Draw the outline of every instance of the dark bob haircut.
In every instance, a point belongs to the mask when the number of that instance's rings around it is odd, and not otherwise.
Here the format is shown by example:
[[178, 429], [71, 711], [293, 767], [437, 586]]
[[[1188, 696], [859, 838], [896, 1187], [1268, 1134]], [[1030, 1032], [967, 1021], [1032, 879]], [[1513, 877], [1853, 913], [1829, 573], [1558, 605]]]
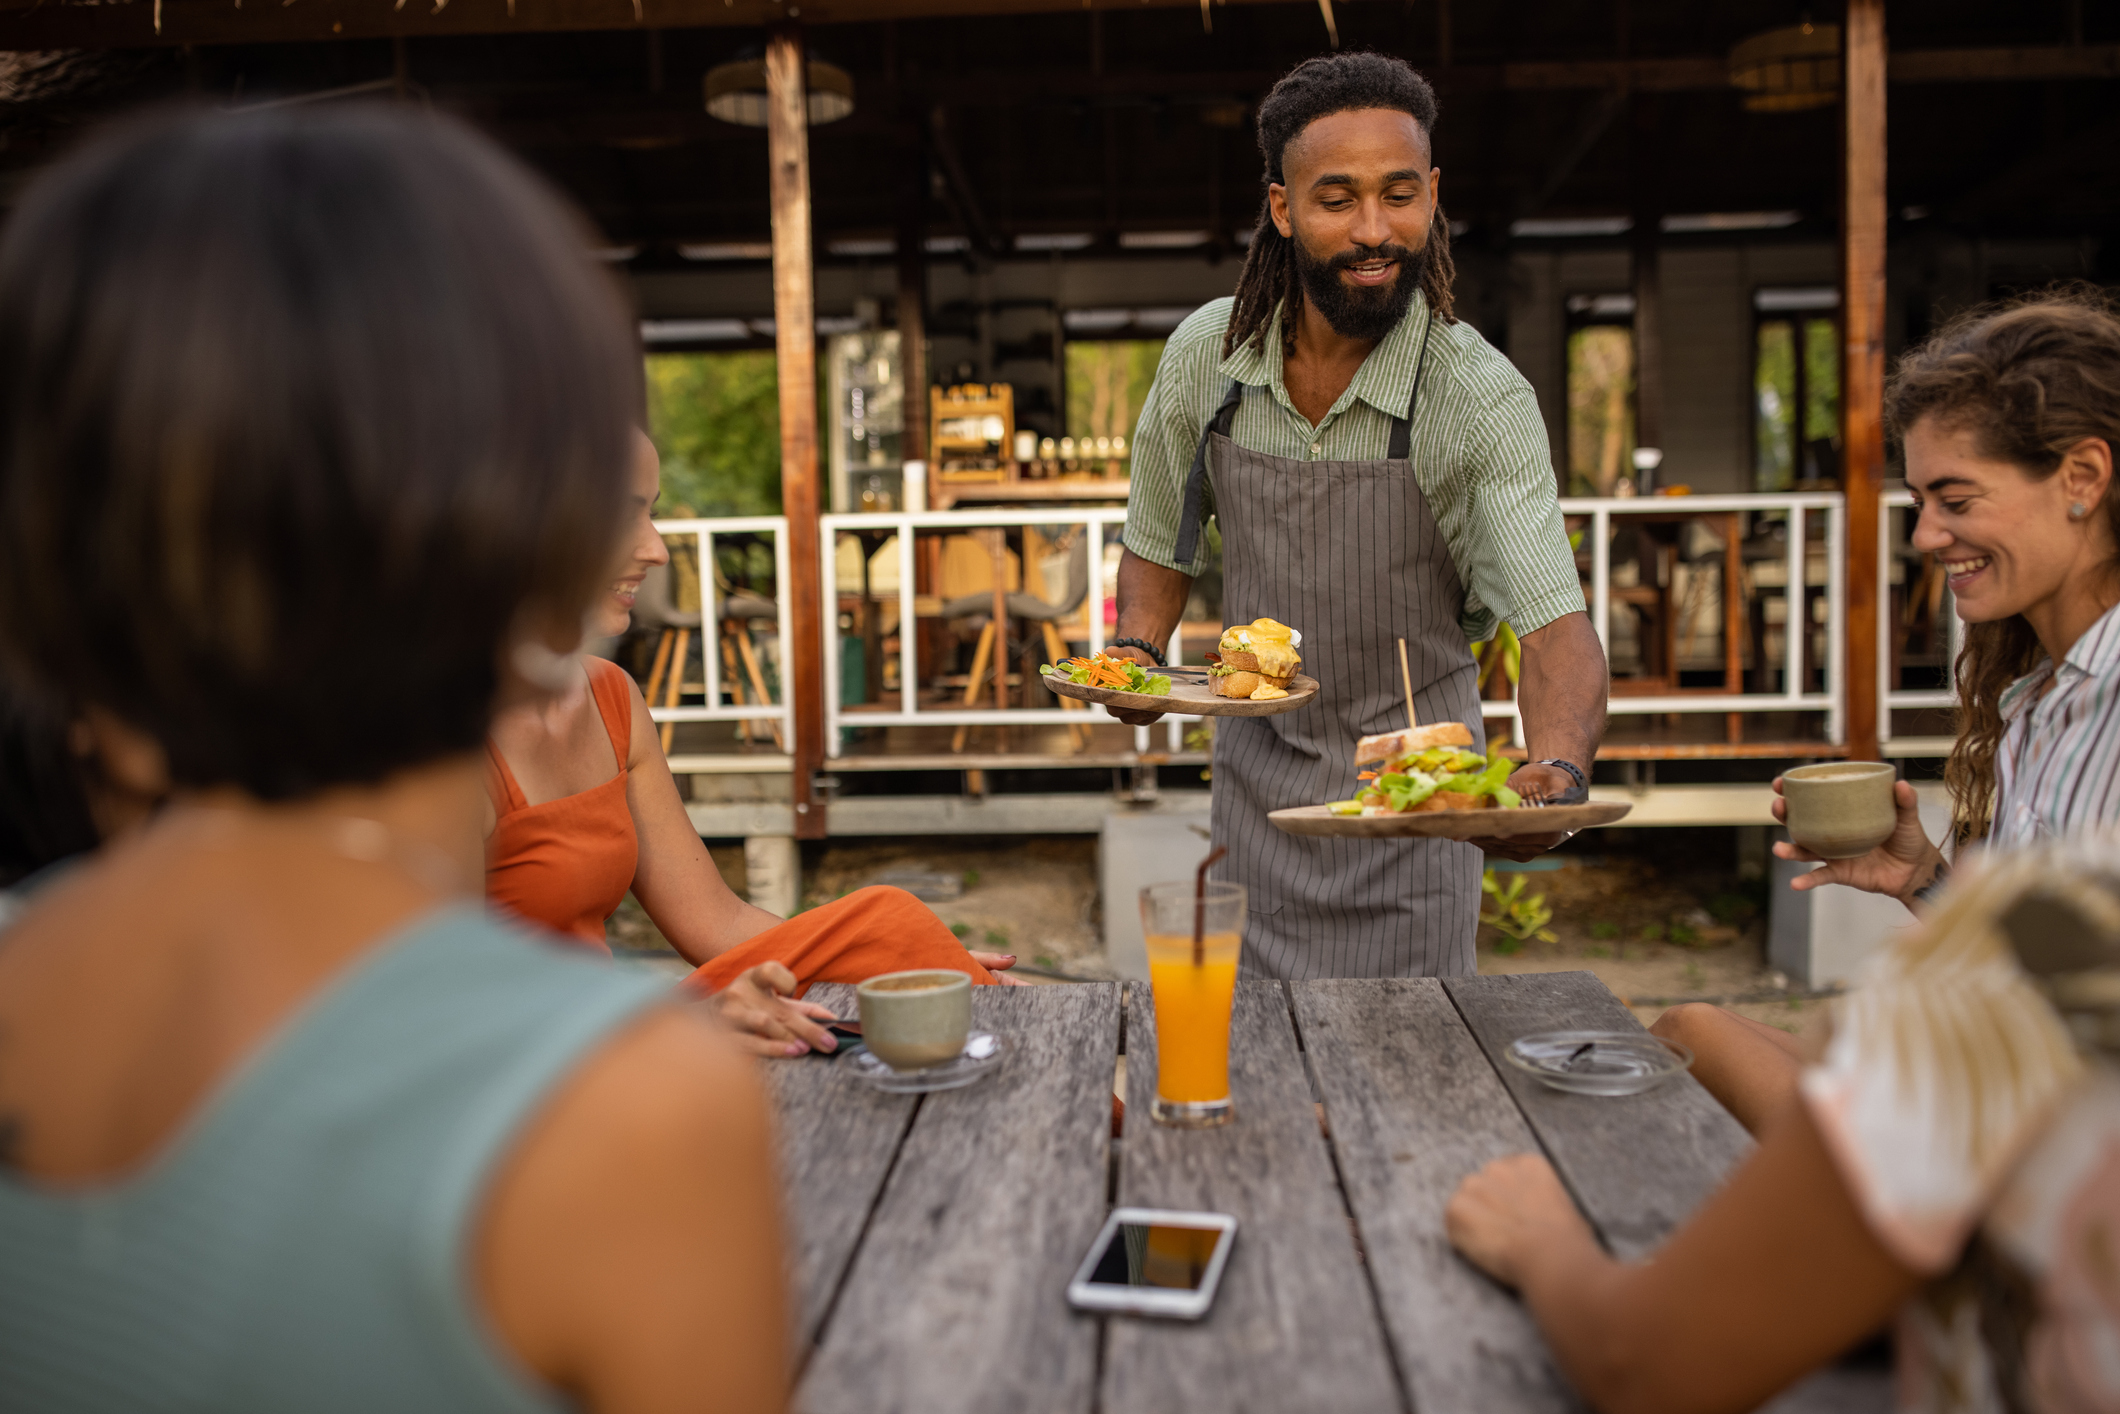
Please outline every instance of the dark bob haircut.
[[178, 787], [237, 786], [264, 800], [295, 798], [477, 748], [487, 730], [508, 642], [525, 627], [577, 623], [612, 561], [641, 395], [638, 347], [616, 291], [590, 258], [588, 229], [521, 165], [459, 124], [379, 104], [237, 115], [166, 111], [99, 136], [31, 187], [0, 239], [0, 654], [68, 699], [106, 709], [159, 741]]
[[42, 868], [96, 848], [100, 841], [88, 796], [87, 763], [80, 759], [70, 738], [70, 721], [62, 706], [0, 674], [0, 889], [8, 888]]

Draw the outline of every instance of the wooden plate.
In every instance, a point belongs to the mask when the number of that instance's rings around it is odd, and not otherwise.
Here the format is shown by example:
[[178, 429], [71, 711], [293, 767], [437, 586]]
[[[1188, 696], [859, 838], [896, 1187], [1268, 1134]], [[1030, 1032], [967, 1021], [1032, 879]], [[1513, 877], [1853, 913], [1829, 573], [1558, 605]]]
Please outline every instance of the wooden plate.
[[1611, 824], [1631, 813], [1630, 803], [1590, 802], [1586, 804], [1533, 808], [1432, 811], [1383, 816], [1339, 816], [1322, 805], [1291, 808], [1270, 812], [1270, 821], [1282, 830], [1295, 835], [1380, 838], [1403, 837], [1442, 837], [1462, 839], [1571, 831]]
[[1205, 668], [1165, 670], [1173, 681], [1169, 695], [1146, 694], [1078, 684], [1058, 675], [1045, 675], [1044, 682], [1056, 694], [1123, 710], [1210, 716], [1268, 716], [1293, 711], [1309, 704], [1316, 696], [1321, 685], [1311, 677], [1299, 673], [1290, 683], [1287, 697], [1263, 701], [1219, 697], [1212, 693]]

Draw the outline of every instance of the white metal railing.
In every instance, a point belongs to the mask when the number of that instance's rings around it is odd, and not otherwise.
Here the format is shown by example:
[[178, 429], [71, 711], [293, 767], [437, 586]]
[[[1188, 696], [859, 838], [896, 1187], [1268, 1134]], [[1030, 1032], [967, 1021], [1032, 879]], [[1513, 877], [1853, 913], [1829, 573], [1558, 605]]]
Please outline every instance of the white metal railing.
[[[828, 756], [842, 753], [843, 728], [924, 725], [1074, 725], [1115, 721], [1100, 704], [1081, 704], [1087, 711], [1070, 708], [919, 707], [917, 657], [915, 574], [915, 533], [1038, 526], [1083, 526], [1091, 539], [1085, 607], [1090, 651], [1099, 652], [1105, 647], [1105, 594], [1101, 569], [1107, 533], [1125, 525], [1126, 509], [1123, 505], [1073, 509], [983, 508], [944, 511], [829, 514], [820, 520], [822, 590], [828, 607], [838, 602], [836, 542], [840, 532], [889, 531], [895, 535], [898, 574], [899, 642], [898, 709], [846, 711], [841, 706], [840, 633], [836, 609], [825, 614], [825, 712]], [[1169, 750], [1180, 750], [1185, 724], [1200, 718], [1172, 714], [1163, 721]], [[1174, 632], [1165, 656], [1170, 663], [1182, 662], [1182, 627]], [[1135, 728], [1136, 750], [1148, 750], [1152, 728]], [[1006, 664], [993, 668], [1005, 682]]]
[[[1611, 640], [1611, 542], [1615, 521], [1632, 516], [1714, 515], [1741, 512], [1779, 514], [1788, 517], [1785, 562], [1787, 614], [1783, 634], [1783, 691], [1773, 694], [1698, 688], [1665, 696], [1609, 696], [1608, 715], [1751, 712], [1822, 711], [1827, 715], [1827, 739], [1837, 744], [1844, 739], [1843, 631], [1845, 604], [1845, 499], [1838, 493], [1788, 493], [1619, 498], [1562, 498], [1558, 504], [1563, 515], [1589, 517], [1587, 538], [1592, 550], [1590, 609], [1593, 625], [1609, 659]], [[1809, 516], [1824, 516], [1826, 563], [1826, 650], [1823, 655], [1824, 691], [1805, 692], [1805, 640], [1812, 629], [1805, 611]], [[1511, 719], [1520, 741], [1523, 729], [1520, 712], [1514, 699], [1482, 702], [1485, 717]]]
[[[782, 516], [658, 519], [654, 527], [667, 539], [691, 536], [697, 548], [701, 602], [700, 646], [705, 691], [702, 705], [661, 706], [650, 702], [650, 715], [656, 722], [765, 721], [777, 723], [782, 743], [793, 743], [793, 708], [789, 698], [787, 662], [793, 639], [788, 586], [792, 583], [786, 518]], [[740, 534], [749, 537], [769, 533], [773, 544], [778, 670], [777, 701], [724, 703], [725, 676], [719, 618], [723, 596], [716, 583], [715, 545], [717, 537]], [[670, 664], [673, 680], [682, 683], [683, 661]]]
[[[1845, 511], [1840, 494], [1820, 494], [1703, 495], [1680, 498], [1562, 499], [1563, 514], [1588, 518], [1592, 561], [1590, 608], [1594, 626], [1609, 655], [1612, 605], [1610, 543], [1616, 522], [1630, 516], [1712, 515], [1746, 511], [1787, 517], [1786, 572], [1788, 610], [1783, 637], [1783, 691], [1762, 693], [1703, 689], [1657, 696], [1614, 696], [1608, 706], [1613, 715], [1779, 711], [1825, 712], [1829, 740], [1844, 738]], [[979, 528], [1084, 525], [1092, 538], [1086, 608], [1091, 652], [1104, 648], [1106, 600], [1100, 565], [1107, 534], [1125, 523], [1125, 506], [1065, 509], [994, 507], [935, 512], [891, 512], [831, 515], [821, 518], [823, 591], [828, 605], [837, 603], [836, 536], [851, 531], [890, 531], [896, 536], [899, 623], [915, 623], [914, 532], [962, 532]], [[826, 615], [825, 660], [827, 751], [839, 755], [843, 728], [917, 725], [1068, 724], [1114, 720], [1099, 706], [1085, 712], [1053, 708], [919, 707], [915, 635], [900, 631], [898, 708], [842, 710], [838, 614]], [[1823, 691], [1805, 691], [1808, 522], [1813, 515], [1824, 517], [1826, 614]], [[1521, 735], [1521, 717], [1513, 699], [1483, 702], [1487, 717], [1513, 719]], [[1166, 717], [1167, 750], [1180, 749], [1185, 724], [1198, 718]], [[1174, 632], [1166, 657], [1174, 664], [1183, 661], [1180, 633]], [[1138, 728], [1136, 749], [1147, 749], [1152, 729]]]
[[[1031, 526], [1082, 526], [1091, 538], [1084, 620], [1092, 653], [1106, 644], [1103, 550], [1127, 517], [1123, 505], [1077, 508], [988, 507], [946, 511], [842, 514], [820, 517], [826, 739], [828, 755], [841, 755], [844, 728], [918, 725], [1080, 725], [1114, 720], [1103, 708], [1085, 703], [1085, 709], [920, 706], [917, 655], [915, 575], [915, 533]], [[1611, 715], [1813, 711], [1826, 713], [1827, 739], [1837, 743], [1845, 738], [1846, 516], [1841, 494], [1714, 495], [1613, 499], [1563, 498], [1558, 505], [1565, 516], [1587, 518], [1592, 565], [1589, 588], [1591, 622], [1610, 655], [1612, 604], [1610, 544], [1614, 530], [1626, 517], [1762, 513], [1787, 517], [1781, 692], [1697, 689], [1661, 696], [1612, 696], [1607, 707]], [[792, 631], [787, 587], [792, 581], [784, 516], [657, 520], [665, 537], [692, 537], [698, 548], [703, 598], [701, 645], [706, 693], [704, 705], [649, 706], [657, 722], [770, 720], [792, 743], [793, 713], [786, 686]], [[885, 530], [896, 537], [899, 624], [897, 706], [842, 709], [836, 549], [840, 533]], [[733, 679], [723, 658], [713, 566], [717, 536], [770, 534], [774, 551], [780, 687], [773, 702], [722, 702]], [[1880, 739], [1890, 740], [1892, 711], [1955, 705], [1948, 666], [1943, 690], [1891, 690], [1889, 649], [1897, 628], [1891, 613], [1892, 512], [1912, 505], [1909, 492], [1885, 492], [1880, 509], [1877, 606]], [[1810, 517], [1824, 517], [1826, 614], [1823, 691], [1806, 691], [1806, 638], [1813, 631], [1805, 607]], [[1163, 722], [1167, 750], [1180, 750], [1186, 725], [1199, 718], [1170, 716]], [[1523, 724], [1513, 699], [1482, 702], [1484, 715]], [[1963, 629], [1945, 593], [1951, 659], [1962, 645]], [[1166, 656], [1171, 663], [1183, 662], [1182, 628], [1173, 633]], [[1154, 729], [1135, 729], [1136, 750], [1149, 750]]]

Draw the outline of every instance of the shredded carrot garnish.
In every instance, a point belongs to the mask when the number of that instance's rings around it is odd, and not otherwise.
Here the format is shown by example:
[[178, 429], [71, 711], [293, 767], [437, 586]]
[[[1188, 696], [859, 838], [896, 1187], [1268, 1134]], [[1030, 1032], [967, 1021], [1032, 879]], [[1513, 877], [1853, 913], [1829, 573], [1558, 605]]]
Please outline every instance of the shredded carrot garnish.
[[1379, 773], [1374, 770], [1366, 770], [1358, 773], [1357, 780], [1372, 780], [1376, 779]]
[[1086, 685], [1125, 689], [1129, 687], [1131, 680], [1124, 663], [1099, 654], [1089, 657], [1078, 656], [1068, 660], [1068, 667], [1084, 670]]

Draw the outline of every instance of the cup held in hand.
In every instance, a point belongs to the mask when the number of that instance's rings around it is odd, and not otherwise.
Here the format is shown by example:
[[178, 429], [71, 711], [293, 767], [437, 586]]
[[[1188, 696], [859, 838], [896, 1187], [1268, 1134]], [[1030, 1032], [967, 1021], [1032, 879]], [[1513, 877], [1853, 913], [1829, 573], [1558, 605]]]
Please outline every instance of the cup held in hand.
[[1792, 842], [1824, 859], [1860, 858], [1887, 840], [1897, 826], [1893, 787], [1898, 773], [1891, 764], [1871, 762], [1829, 762], [1795, 768], [1782, 774], [1782, 791], [1786, 804], [1787, 824]]
[[970, 1029], [970, 977], [960, 971], [937, 969], [887, 973], [864, 981], [856, 989], [864, 1041], [870, 1051], [896, 1071], [913, 1071], [948, 1062], [963, 1051]]

